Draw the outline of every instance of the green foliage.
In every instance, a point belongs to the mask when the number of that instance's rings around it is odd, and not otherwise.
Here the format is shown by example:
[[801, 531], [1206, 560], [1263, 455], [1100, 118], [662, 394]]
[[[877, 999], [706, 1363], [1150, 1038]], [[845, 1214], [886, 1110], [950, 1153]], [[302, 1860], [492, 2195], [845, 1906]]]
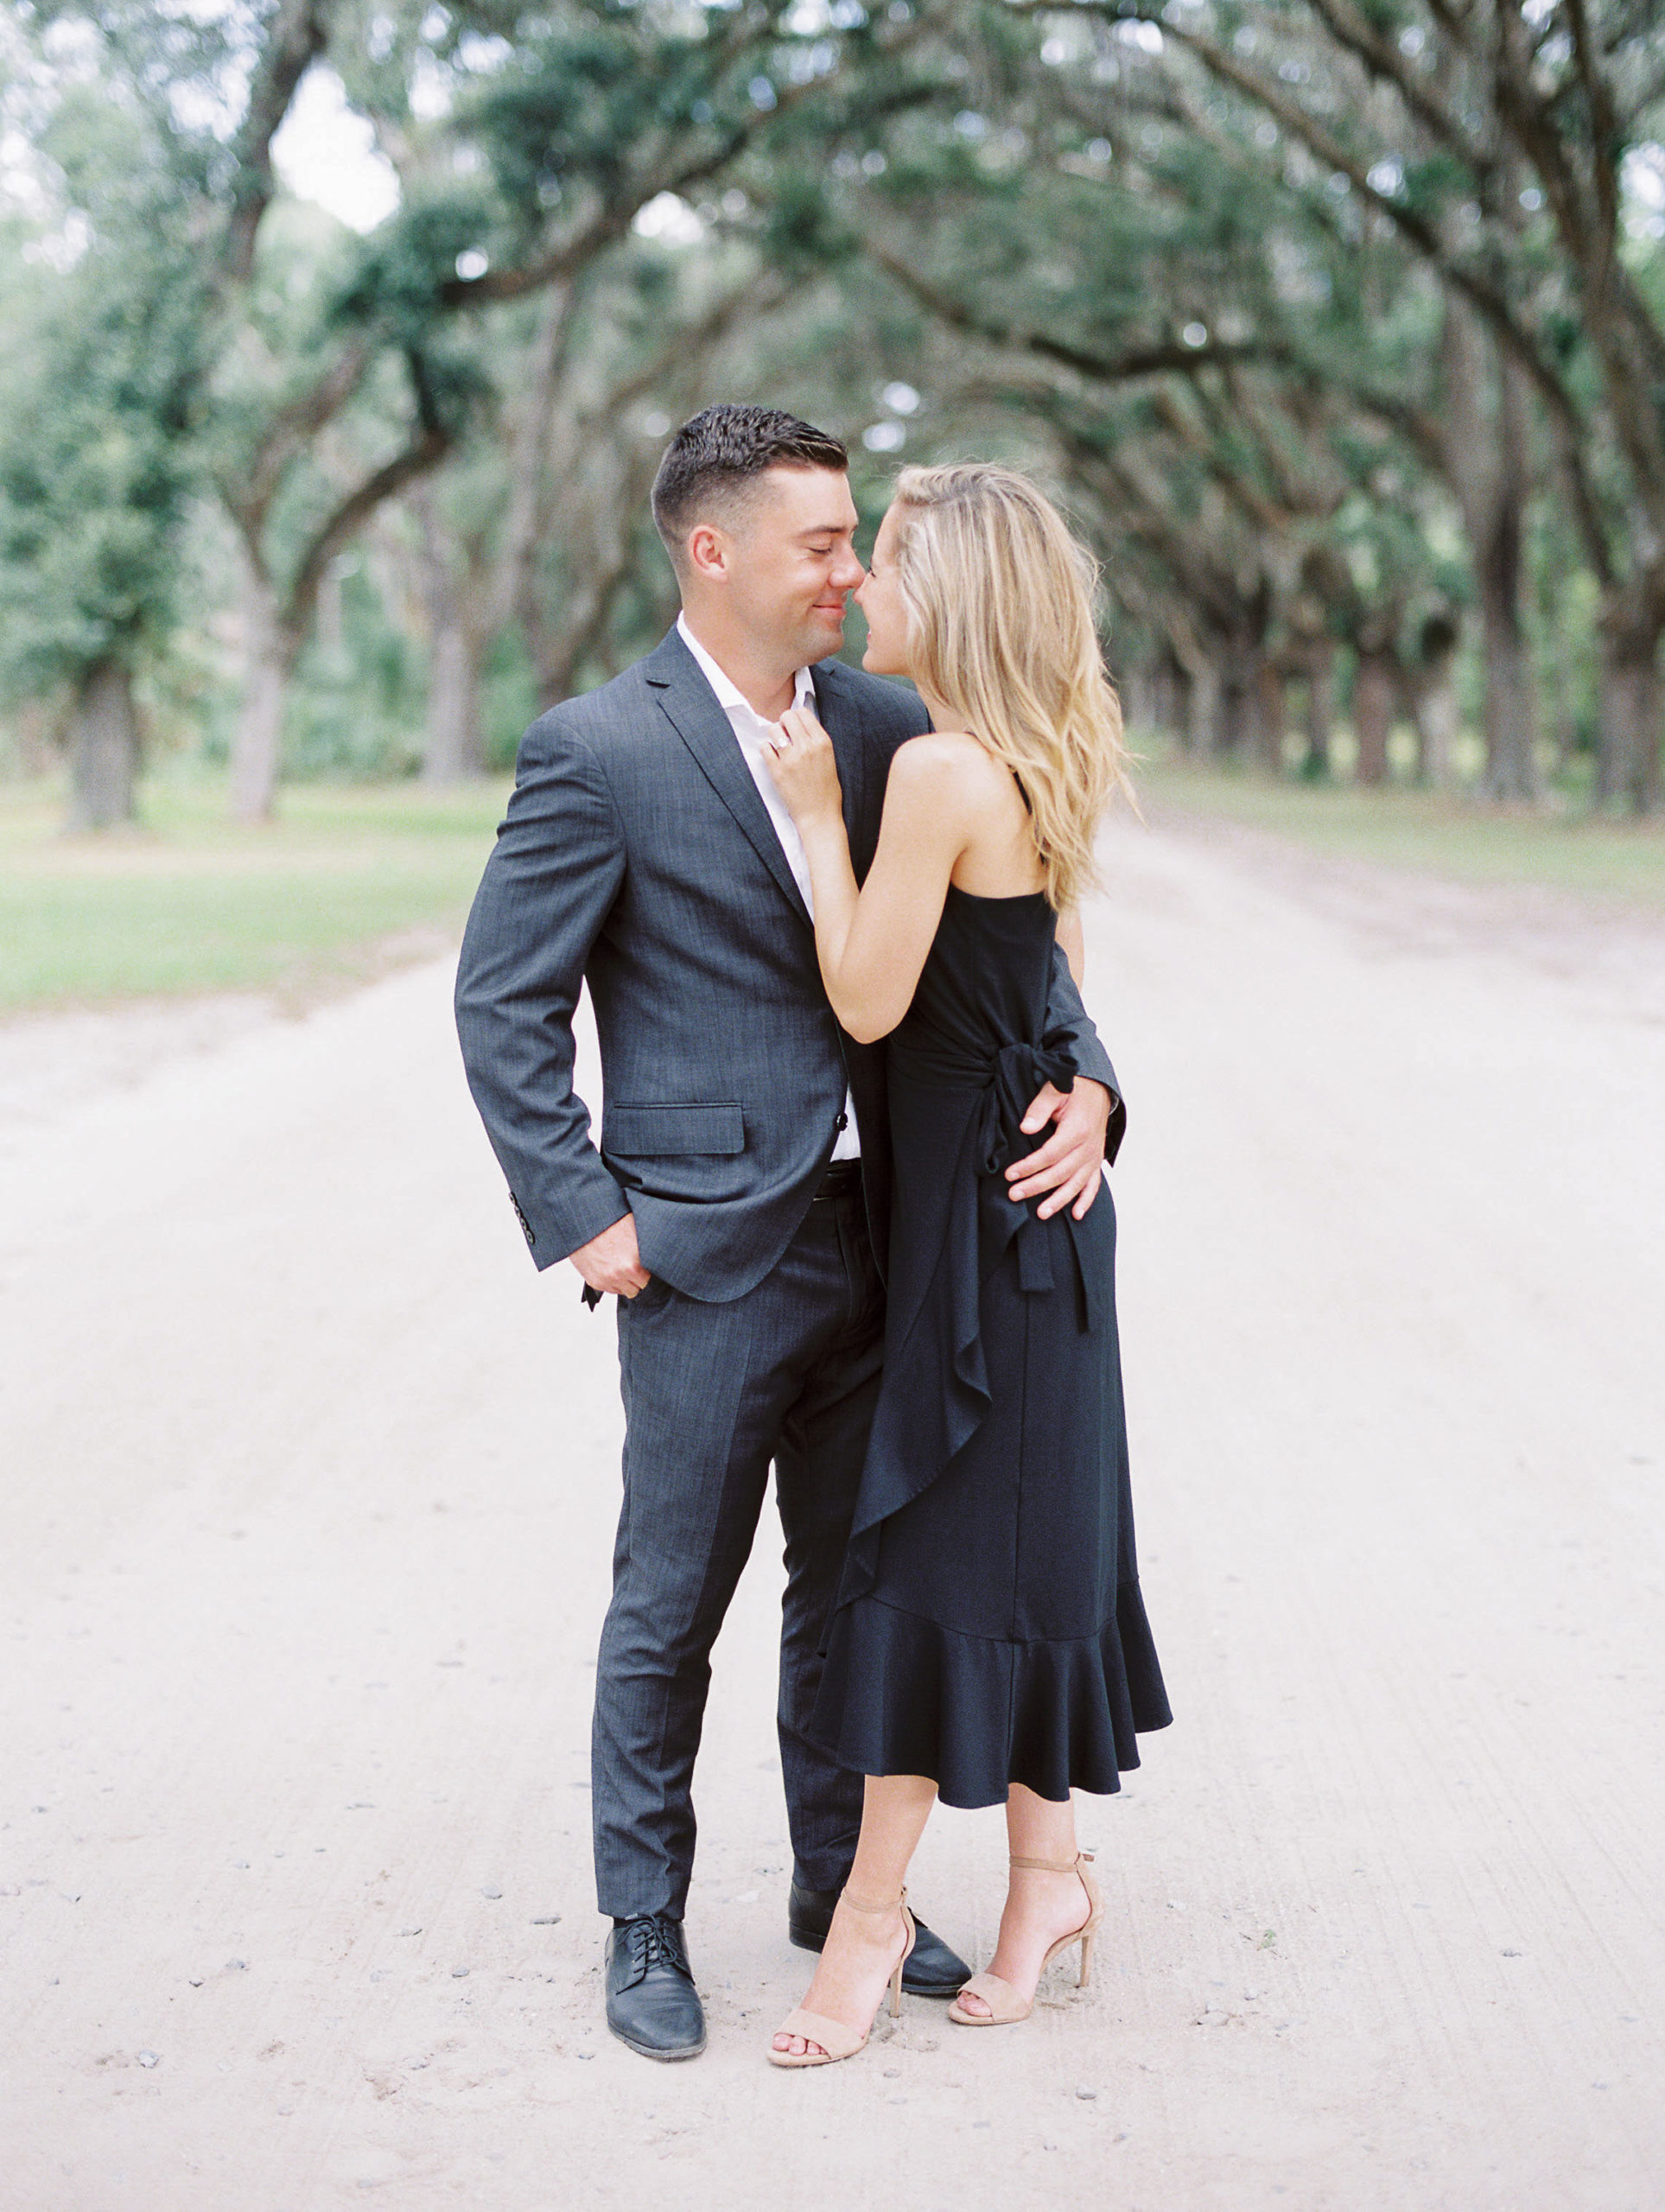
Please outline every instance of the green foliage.
[[353, 265], [332, 302], [334, 319], [342, 324], [370, 326], [396, 346], [430, 349], [444, 315], [442, 292], [456, 277], [458, 257], [492, 238], [496, 214], [488, 192], [470, 183], [427, 187], [407, 200], [397, 213], [356, 247]]
[[[223, 736], [230, 563], [193, 495], [215, 484], [299, 632], [310, 616], [303, 586], [366, 524], [353, 495], [420, 441], [454, 588], [493, 604], [480, 647], [490, 755], [502, 760], [542, 690], [598, 680], [657, 636], [670, 605], [663, 556], [641, 517], [659, 424], [719, 394], [794, 406], [853, 441], [856, 496], [872, 521], [899, 460], [988, 451], [1033, 467], [1066, 499], [1103, 557], [1120, 661], [1201, 652], [1241, 691], [1257, 667], [1300, 685], [1314, 652], [1392, 649], [1414, 670], [1428, 620], [1460, 622], [1475, 599], [1472, 550], [1438, 447], [1451, 286], [1406, 225], [1420, 224], [1473, 286], [1494, 285], [1535, 349], [1525, 611], [1549, 730], [1563, 754], [1589, 747], [1598, 723], [1594, 626], [1604, 587], [1643, 578], [1649, 541], [1645, 472], [1615, 427], [1612, 366], [1592, 329], [1591, 258], [1573, 253], [1529, 163], [1502, 159], [1497, 73], [1478, 65], [1465, 18], [1405, 0], [1323, 14], [1307, 0], [1090, 0], [1040, 15], [991, 0], [867, 10], [850, 0], [692, 9], [675, 0], [467, 0], [323, 6], [329, 58], [400, 167], [400, 210], [365, 239], [280, 197], [263, 216], [249, 270], [228, 275], [232, 217], [258, 202], [264, 172], [216, 102], [233, 46], [257, 62], [276, 16], [190, 21], [139, 0], [99, 0], [95, 15], [54, 3], [34, 20], [93, 27], [87, 65], [60, 69], [29, 124], [56, 200], [29, 245], [74, 218], [88, 241], [73, 268], [36, 259], [0, 283], [29, 340], [0, 333], [0, 683], [11, 698], [67, 682], [109, 651], [149, 661], [149, 694]], [[299, 664], [283, 747], [290, 777], [408, 773], [420, 748], [431, 615], [407, 516], [341, 588], [340, 645], [313, 641]], [[531, 588], [506, 619], [488, 589], [520, 491], [510, 455], [550, 344], [555, 355]], [[1590, 112], [1558, 46], [1559, 3], [1529, 25], [1550, 127], [1573, 167], [1594, 159]], [[1590, 0], [1599, 48], [1622, 88], [1665, 84], [1665, 36], [1650, 10]], [[1642, 220], [1622, 240], [1636, 346], [1664, 346], [1665, 249]], [[1660, 137], [1665, 114], [1636, 95], [1613, 135], [1616, 159]], [[667, 191], [685, 203], [674, 235], [641, 237], [632, 218]], [[1471, 618], [1457, 681], [1471, 707], [1484, 688]], [[1483, 374], [1496, 383], [1498, 333], [1483, 315]], [[544, 326], [548, 284], [570, 304], [553, 340]], [[593, 620], [582, 605], [598, 569], [608, 578]]]
[[411, 775], [419, 768], [425, 677], [416, 640], [393, 626], [361, 559], [356, 559], [340, 591], [340, 634], [338, 640], [311, 643], [289, 702], [283, 741], [283, 769], [289, 778], [307, 780], [326, 778], [370, 779]]
[[858, 248], [857, 234], [840, 216], [818, 176], [789, 173], [782, 178], [770, 201], [761, 246], [770, 259], [798, 278], [822, 277], [849, 259]]
[[482, 671], [481, 714], [485, 766], [489, 772], [503, 774], [512, 769], [521, 738], [539, 709], [534, 670], [523, 637], [511, 627], [500, 632], [488, 650]]
[[480, 96], [472, 118], [490, 149], [499, 188], [524, 225], [535, 227], [577, 187], [588, 186], [605, 201], [614, 200], [629, 172], [630, 159], [642, 129], [665, 119], [699, 126], [692, 112], [709, 88], [698, 48], [688, 41], [644, 40], [630, 17], [601, 16], [526, 53], [506, 78]]
[[194, 397], [202, 365], [204, 326], [201, 292], [189, 264], [153, 248], [136, 266], [137, 242], [98, 238], [58, 287], [48, 314], [37, 327], [32, 374], [11, 386], [0, 432], [0, 690], [13, 699], [76, 678], [109, 655], [129, 661], [164, 642], [176, 613], [180, 526], [197, 474], [190, 437]]
[[[176, 615], [181, 527], [200, 469], [194, 441], [205, 375], [213, 351], [212, 298], [199, 235], [203, 198], [217, 154], [211, 132], [183, 124], [170, 99], [181, 72], [206, 72], [225, 59], [224, 41], [212, 27], [162, 22], [147, 10], [111, 7], [101, 19], [91, 63], [67, 79], [42, 116], [37, 152], [54, 191], [47, 245], [30, 241], [40, 270], [28, 343], [7, 351], [0, 427], [0, 694], [13, 699], [78, 680], [104, 659], [133, 663], [164, 645]], [[36, 25], [68, 12], [47, 10]]]

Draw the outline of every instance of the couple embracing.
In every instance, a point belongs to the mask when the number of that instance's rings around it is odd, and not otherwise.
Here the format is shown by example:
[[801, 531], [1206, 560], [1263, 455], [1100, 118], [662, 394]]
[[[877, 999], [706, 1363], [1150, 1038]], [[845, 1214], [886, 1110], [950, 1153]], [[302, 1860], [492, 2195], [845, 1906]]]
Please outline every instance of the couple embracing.
[[[1095, 825], [1123, 777], [1119, 715], [1091, 621], [1090, 566], [1046, 499], [1019, 474], [984, 464], [903, 472], [864, 573], [842, 444], [789, 414], [721, 404], [677, 431], [655, 480], [652, 512], [682, 588], [677, 626], [639, 664], [534, 722], [464, 939], [456, 1009], [468, 1078], [537, 1264], [572, 1260], [590, 1303], [615, 1294], [626, 1423], [623, 1502], [595, 1688], [592, 1808], [610, 2028], [645, 2057], [691, 2057], [706, 2035], [681, 1926], [696, 1843], [691, 1786], [715, 1640], [753, 1542], [772, 1462], [786, 1549], [778, 1725], [794, 1865], [788, 1933], [821, 1957], [810, 1991], [766, 2050], [778, 2066], [823, 2064], [858, 2052], [888, 1991], [950, 1999], [956, 2024], [985, 2027], [1025, 2018], [1046, 1959], [1076, 1943], [1084, 1983], [1103, 1906], [1073, 1826], [1071, 1791], [1114, 1792], [1143, 1731], [1170, 1719], [1136, 1579], [1113, 1288], [1114, 1216], [1101, 1172], [1125, 1121], [1115, 1077], [1077, 992]], [[956, 1807], [1006, 1806], [1012, 1871], [995, 1954], [977, 1975], [906, 1904], [907, 1868], [937, 1797]], [[606, 1087], [598, 1145], [574, 1085], [573, 1014], [588, 982]], [[868, 623], [864, 675], [836, 661], [852, 592]]]

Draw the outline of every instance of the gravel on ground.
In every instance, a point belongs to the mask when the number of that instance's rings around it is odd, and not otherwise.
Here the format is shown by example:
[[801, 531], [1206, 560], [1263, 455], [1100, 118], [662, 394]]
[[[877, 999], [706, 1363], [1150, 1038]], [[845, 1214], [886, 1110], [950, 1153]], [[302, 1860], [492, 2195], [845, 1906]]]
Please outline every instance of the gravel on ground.
[[[780, 1545], [769, 1518], [720, 1648], [698, 1783], [702, 1846], [688, 1928], [712, 2037], [698, 2062], [655, 2068], [607, 2037], [588, 1848], [588, 1710], [619, 1480], [612, 1316], [586, 1313], [569, 1269], [534, 1276], [461, 1077], [441, 961], [289, 1020], [246, 1001], [0, 1030], [0, 1455], [5, 1503], [0, 1690], [0, 2205], [14, 2212], [321, 2212], [382, 2199], [400, 2211], [1058, 2206], [1156, 2212], [1653, 2212], [1665, 2199], [1661, 1693], [1665, 1461], [1665, 931], [1303, 856], [1264, 841], [1162, 823], [1107, 840], [1108, 893], [1089, 917], [1089, 997], [1129, 1092], [1119, 1278], [1145, 1587], [1177, 1714], [1118, 1798], [1080, 1803], [1111, 1910], [1088, 1993], [1049, 1980], [1033, 2021], [1001, 2035], [960, 2031], [917, 1999], [855, 2063], [804, 2075], [771, 2070], [762, 2047], [808, 1979], [784, 1931], [788, 1856], [772, 1719]], [[988, 1955], [1004, 1878], [999, 1814], [934, 1820], [912, 1884], [925, 1915], [975, 1961]]]

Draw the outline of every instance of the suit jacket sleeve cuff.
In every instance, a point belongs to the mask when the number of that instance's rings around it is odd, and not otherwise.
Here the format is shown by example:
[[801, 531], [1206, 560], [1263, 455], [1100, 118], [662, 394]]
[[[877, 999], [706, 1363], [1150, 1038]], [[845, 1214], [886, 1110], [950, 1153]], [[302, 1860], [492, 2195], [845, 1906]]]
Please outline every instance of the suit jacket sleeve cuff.
[[541, 1270], [557, 1264], [631, 1211], [625, 1192], [596, 1155], [582, 1166], [564, 1166], [559, 1204], [523, 1202], [520, 1193], [511, 1192], [511, 1202], [535, 1264]]

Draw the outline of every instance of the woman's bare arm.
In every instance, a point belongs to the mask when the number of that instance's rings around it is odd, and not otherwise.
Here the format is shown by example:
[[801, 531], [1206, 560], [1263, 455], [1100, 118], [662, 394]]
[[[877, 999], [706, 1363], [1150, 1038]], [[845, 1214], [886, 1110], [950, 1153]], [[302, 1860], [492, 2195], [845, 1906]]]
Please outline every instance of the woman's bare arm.
[[962, 766], [953, 757], [952, 741], [928, 735], [905, 742], [892, 762], [877, 851], [865, 884], [858, 888], [850, 860], [835, 757], [824, 731], [807, 710], [794, 709], [783, 720], [791, 742], [772, 748], [769, 764], [804, 843], [814, 899], [817, 955], [827, 995], [842, 1026], [860, 1041], [873, 1042], [896, 1027], [911, 1002], [942, 914], [952, 869], [968, 842]]

